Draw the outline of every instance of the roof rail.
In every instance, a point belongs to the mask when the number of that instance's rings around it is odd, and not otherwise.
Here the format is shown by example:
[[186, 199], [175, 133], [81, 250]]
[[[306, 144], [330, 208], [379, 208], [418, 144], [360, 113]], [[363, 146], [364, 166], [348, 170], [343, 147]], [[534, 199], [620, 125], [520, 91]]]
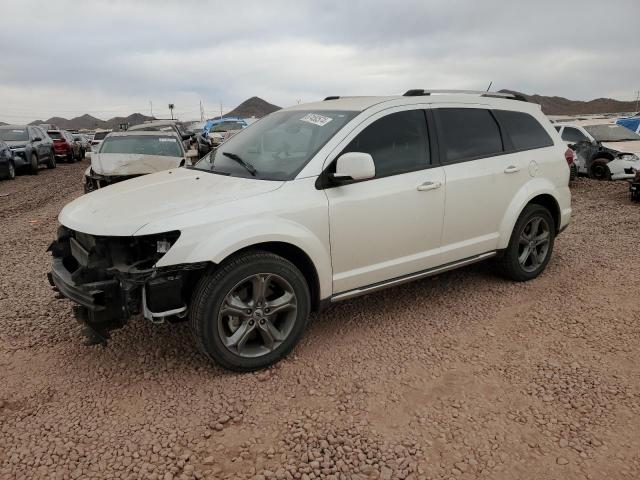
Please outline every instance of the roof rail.
[[324, 101], [326, 101], [340, 99], [340, 96], [327, 96], [325, 99], [324, 97]]
[[527, 101], [525, 97], [518, 94], [495, 92], [468, 90], [434, 90], [412, 89], [405, 92], [403, 96], [428, 96], [432, 94], [461, 94], [476, 95], [484, 97], [488, 97], [512, 99], [522, 101]]

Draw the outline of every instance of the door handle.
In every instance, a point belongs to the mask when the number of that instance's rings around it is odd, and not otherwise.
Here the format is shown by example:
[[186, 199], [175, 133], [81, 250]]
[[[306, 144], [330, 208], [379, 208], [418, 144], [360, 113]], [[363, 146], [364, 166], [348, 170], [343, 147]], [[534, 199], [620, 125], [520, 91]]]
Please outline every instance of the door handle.
[[511, 165], [509, 166], [508, 166], [504, 169], [504, 173], [510, 174], [511, 173], [515, 173], [521, 170], [521, 169], [519, 166]]
[[419, 191], [427, 191], [437, 189], [441, 187], [442, 183], [438, 181], [434, 182], [428, 181], [418, 186], [417, 189]]

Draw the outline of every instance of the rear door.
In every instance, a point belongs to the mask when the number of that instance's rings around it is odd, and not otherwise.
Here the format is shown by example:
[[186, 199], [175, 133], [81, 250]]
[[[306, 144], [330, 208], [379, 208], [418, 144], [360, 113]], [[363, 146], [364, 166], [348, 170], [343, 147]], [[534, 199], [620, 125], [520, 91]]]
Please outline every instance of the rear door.
[[462, 106], [453, 104], [439, 106], [433, 110], [437, 126], [441, 162], [444, 166], [446, 181], [446, 201], [442, 239], [442, 253], [444, 262], [456, 261], [495, 250], [498, 244], [500, 225], [511, 199], [529, 178], [528, 159], [520, 153], [509, 153], [510, 148], [503, 137], [498, 121], [488, 106], [480, 105], [468, 105]]

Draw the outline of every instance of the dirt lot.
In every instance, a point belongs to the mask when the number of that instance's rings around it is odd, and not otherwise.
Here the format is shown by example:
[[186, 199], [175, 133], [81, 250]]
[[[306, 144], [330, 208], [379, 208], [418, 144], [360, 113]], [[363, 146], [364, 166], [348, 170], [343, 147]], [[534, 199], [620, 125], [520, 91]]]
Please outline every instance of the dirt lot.
[[46, 249], [56, 230], [56, 215], [65, 203], [81, 194], [81, 177], [87, 161], [0, 183], [0, 310], [3, 314], [0, 336], [0, 479], [133, 478], [165, 479], [184, 478], [382, 478], [595, 479], [640, 478], [640, 291], [640, 206], [629, 203], [626, 183], [600, 183], [579, 179], [574, 188], [575, 222], [559, 237], [551, 264], [541, 279], [518, 285], [493, 276], [488, 266], [480, 265], [340, 304], [313, 321], [305, 338], [288, 359], [260, 374], [231, 374], [208, 363], [194, 348], [186, 324], [155, 326], [139, 319], [116, 333], [107, 348], [81, 346], [80, 326], [72, 319], [69, 301], [56, 299], [45, 278], [50, 260]]

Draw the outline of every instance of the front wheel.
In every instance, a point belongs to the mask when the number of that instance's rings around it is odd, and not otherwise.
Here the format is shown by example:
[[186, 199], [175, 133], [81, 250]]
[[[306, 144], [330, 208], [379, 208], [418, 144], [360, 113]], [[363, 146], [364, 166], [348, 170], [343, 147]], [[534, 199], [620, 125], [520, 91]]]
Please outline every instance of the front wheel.
[[517, 221], [506, 249], [498, 260], [498, 267], [502, 274], [515, 281], [527, 281], [535, 278], [543, 272], [549, 261], [553, 250], [555, 235], [555, 223], [550, 213], [545, 207], [535, 204], [529, 204], [524, 210]]
[[12, 160], [11, 159], [8, 163], [8, 170], [7, 174], [6, 179], [10, 180], [14, 180], [16, 177], [16, 173], [15, 166]]
[[286, 356], [300, 339], [307, 324], [311, 303], [309, 289], [304, 276], [295, 265], [283, 258], [267, 252], [255, 251], [241, 254], [224, 263], [216, 270], [204, 276], [197, 286], [191, 306], [190, 321], [192, 332], [201, 351], [225, 368], [237, 371], [251, 371], [266, 367]]
[[608, 160], [600, 158], [601, 159], [595, 159], [592, 163], [589, 170], [589, 177], [598, 180], [611, 180], [611, 173], [608, 167]]
[[30, 157], [29, 173], [32, 175], [37, 175], [39, 172], [39, 162], [38, 158], [36, 154], [32, 153]]

